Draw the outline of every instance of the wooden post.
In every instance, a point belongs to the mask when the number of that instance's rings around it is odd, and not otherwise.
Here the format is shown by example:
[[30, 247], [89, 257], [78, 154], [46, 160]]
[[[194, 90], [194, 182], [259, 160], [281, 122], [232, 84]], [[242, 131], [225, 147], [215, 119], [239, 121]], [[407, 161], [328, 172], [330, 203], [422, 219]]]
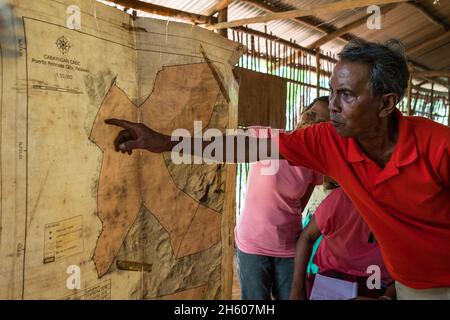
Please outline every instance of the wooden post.
[[412, 106], [411, 115], [413, 116], [415, 115], [417, 103], [419, 99], [419, 92], [418, 88], [416, 88], [416, 92], [414, 101], [414, 105]]
[[448, 90], [447, 105], [448, 103], [447, 108], [447, 114], [448, 118], [447, 125], [450, 126], [450, 77], [447, 78], [448, 85], [447, 83]]
[[412, 75], [410, 74], [408, 82], [407, 91], [407, 116], [411, 116], [411, 104], [412, 86]]
[[429, 117], [432, 121], [433, 119], [433, 112], [434, 96], [434, 83], [432, 83], [431, 88], [430, 105], [429, 113]]
[[[222, 215], [221, 234], [223, 244], [229, 244], [222, 247], [222, 266], [227, 266], [226, 268], [222, 267], [221, 272], [221, 285], [222, 287], [220, 299], [223, 300], [230, 300], [232, 296], [233, 274], [233, 264], [229, 261], [233, 261], [234, 253], [234, 227], [236, 224], [236, 192], [237, 164], [225, 164], [226, 171], [225, 186], [226, 193], [225, 195], [224, 207]], [[232, 98], [228, 104], [228, 124], [226, 128], [237, 129], [238, 125], [238, 113], [237, 96], [232, 96]], [[236, 90], [232, 90], [235, 94], [238, 92], [236, 87]]]
[[[219, 10], [218, 19], [218, 23], [225, 22], [229, 21], [228, 20], [228, 7], [225, 7], [225, 8], [220, 11]], [[228, 38], [228, 29], [224, 28], [225, 29], [219, 29], [219, 35], [220, 33], [223, 37]]]
[[320, 74], [321, 70], [320, 57], [320, 47], [318, 47], [314, 50], [316, 50], [316, 70], [317, 80], [316, 84], [317, 92], [317, 97], [321, 96], [320, 95]]
[[411, 116], [411, 103], [412, 87], [412, 79], [414, 71], [414, 66], [409, 61], [408, 66], [409, 76], [407, 90], [407, 116]]

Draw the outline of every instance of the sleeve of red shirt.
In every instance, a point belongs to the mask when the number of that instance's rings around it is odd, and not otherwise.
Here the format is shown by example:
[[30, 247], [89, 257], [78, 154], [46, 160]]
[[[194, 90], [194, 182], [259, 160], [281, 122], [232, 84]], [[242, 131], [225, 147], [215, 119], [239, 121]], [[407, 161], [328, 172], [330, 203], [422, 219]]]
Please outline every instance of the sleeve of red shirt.
[[298, 129], [289, 133], [280, 132], [277, 138], [278, 147], [280, 153], [284, 159], [288, 160], [291, 165], [302, 166], [319, 172], [326, 175], [328, 171], [327, 164], [326, 149], [332, 147], [328, 144], [324, 142], [329, 141], [330, 132], [329, 128], [330, 124], [326, 123], [321, 123], [302, 129]]
[[311, 183], [317, 186], [323, 184], [323, 175], [317, 172], [313, 171], [312, 178], [312, 179]]

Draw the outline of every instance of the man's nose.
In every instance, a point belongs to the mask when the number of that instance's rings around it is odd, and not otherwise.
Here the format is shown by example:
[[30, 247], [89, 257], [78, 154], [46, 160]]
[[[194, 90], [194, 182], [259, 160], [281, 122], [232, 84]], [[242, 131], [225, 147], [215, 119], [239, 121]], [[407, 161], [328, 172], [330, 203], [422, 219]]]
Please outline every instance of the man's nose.
[[338, 101], [338, 99], [336, 99], [336, 95], [331, 95], [330, 98], [329, 104], [329, 108], [330, 112], [340, 112], [340, 107]]

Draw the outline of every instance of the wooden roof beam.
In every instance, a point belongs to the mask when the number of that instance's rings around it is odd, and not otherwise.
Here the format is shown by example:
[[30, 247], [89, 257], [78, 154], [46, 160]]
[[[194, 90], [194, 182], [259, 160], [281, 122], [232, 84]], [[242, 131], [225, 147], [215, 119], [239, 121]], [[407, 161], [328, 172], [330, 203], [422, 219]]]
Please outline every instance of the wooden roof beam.
[[447, 84], [445, 82], [441, 81], [437, 78], [432, 78], [415, 74], [413, 74], [413, 77], [416, 78], [423, 79], [430, 83], [435, 83], [445, 87]]
[[433, 37], [426, 41], [416, 46], [411, 48], [406, 51], [407, 55], [412, 55], [417, 52], [430, 47], [436, 43], [437, 43], [448, 38], [450, 38], [450, 31], [448, 31], [436, 37]]
[[220, 0], [216, 1], [216, 4], [211, 7], [204, 12], [203, 15], [208, 16], [212, 16], [216, 13], [228, 7], [234, 0]]
[[[331, 33], [338, 30], [332, 26], [324, 24], [324, 22], [314, 17], [309, 16], [305, 17], [298, 17], [290, 19], [290, 20], [308, 28], [312, 28], [322, 33], [327, 34]], [[252, 4], [252, 5], [269, 13], [277, 13], [287, 11], [275, 6], [271, 6], [263, 0], [240, 0], [240, 2], [246, 2]], [[285, 6], [289, 8], [288, 10], [293, 10], [296, 8], [289, 6]]]
[[[145, 12], [158, 15], [178, 18], [183, 20], [187, 20], [196, 24], [205, 24], [217, 22], [217, 18], [183, 11], [136, 0], [109, 0], [109, 1], [128, 8], [131, 8]], [[300, 46], [278, 37], [266, 34], [261, 32], [240, 26], [233, 29], [235, 29], [250, 33], [273, 40], [307, 53], [315, 55], [313, 50]], [[448, 85], [437, 79], [426, 77], [420, 77], [430, 82], [434, 82], [444, 86]], [[321, 54], [321, 58], [332, 62], [336, 62], [336, 59], [331, 58]], [[412, 61], [414, 65], [420, 68], [424, 71], [428, 71], [426, 68]]]
[[340, 0], [340, 1], [319, 5], [315, 5], [304, 9], [300, 9], [283, 12], [269, 14], [257, 17], [236, 20], [223, 23], [218, 23], [207, 26], [208, 29], [213, 30], [233, 27], [257, 23], [264, 23], [275, 20], [290, 19], [303, 16], [317, 15], [322, 12], [327, 12], [327, 13], [343, 11], [344, 10], [353, 9], [370, 5], [378, 5], [401, 2], [405, 2], [408, 0]]
[[447, 85], [446, 82], [441, 81], [439, 78], [433, 78], [422, 75], [420, 75], [420, 72], [426, 72], [430, 71], [429, 69], [422, 65], [410, 59], [408, 59], [409, 61], [413, 66], [413, 71], [412, 69], [413, 77], [421, 79], [428, 81], [426, 82], [435, 83], [441, 85], [445, 87]]
[[413, 72], [412, 75], [418, 77], [432, 77], [430, 78], [437, 77], [450, 77], [450, 71], [420, 71], [418, 72]]
[[[195, 14], [183, 11], [165, 7], [135, 0], [110, 0], [110, 1], [125, 7], [143, 11], [146, 12], [159, 15], [173, 17], [177, 17], [184, 20], [188, 20], [196, 23], [200, 23], [199, 21], [209, 20], [213, 22], [217, 22], [217, 18], [203, 15]], [[276, 41], [284, 45], [291, 47], [300, 51], [315, 55], [314, 51], [273, 35], [271, 35], [246, 27], [240, 26], [232, 28], [234, 29], [268, 39], [269, 40]], [[336, 60], [324, 55], [320, 58], [333, 62], [336, 62]]]
[[[422, 87], [416, 86], [418, 85], [413, 85], [414, 93], [415, 97], [417, 94], [417, 92], [426, 93], [428, 94], [431, 93], [431, 89], [427, 89]], [[448, 97], [448, 92], [444, 91], [438, 91], [434, 90], [434, 94], [439, 97]], [[419, 95], [419, 97], [422, 97], [422, 95]]]
[[[319, 39], [310, 45], [309, 44], [308, 48], [313, 49], [317, 48], [334, 39], [343, 35], [351, 30], [356, 28], [362, 25], [366, 24], [367, 20], [373, 14], [367, 14], [361, 18], [354, 21], [340, 28], [334, 32], [327, 35]], [[386, 5], [381, 8], [381, 14], [385, 14], [390, 11], [394, 9], [400, 4], [397, 3]]]
[[196, 24], [209, 24], [214, 23], [214, 20], [210, 17], [198, 14], [183, 11], [175, 9], [153, 4], [136, 0], [107, 0], [122, 6], [126, 8], [131, 8], [152, 14], [170, 17], [177, 18], [190, 21]]
[[424, 5], [418, 1], [408, 1], [407, 4], [414, 7], [418, 10], [431, 22], [442, 28], [447, 31], [450, 30], [450, 26], [448, 25], [443, 21], [437, 17], [430, 11]]
[[425, 80], [423, 81], [422, 81], [414, 86], [419, 87], [420, 87], [425, 84], [429, 82]]

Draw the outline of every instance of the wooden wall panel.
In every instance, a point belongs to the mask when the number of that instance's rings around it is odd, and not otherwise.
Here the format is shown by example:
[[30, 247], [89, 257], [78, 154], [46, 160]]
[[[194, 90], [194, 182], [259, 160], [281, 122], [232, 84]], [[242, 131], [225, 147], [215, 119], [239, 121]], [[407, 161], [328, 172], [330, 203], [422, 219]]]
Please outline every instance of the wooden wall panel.
[[238, 125], [246, 127], [256, 125], [269, 126], [273, 128], [285, 129], [286, 113], [286, 105], [287, 87], [286, 80], [278, 77], [257, 72], [237, 67], [236, 72], [238, 76], [240, 84], [239, 98], [238, 119]]

